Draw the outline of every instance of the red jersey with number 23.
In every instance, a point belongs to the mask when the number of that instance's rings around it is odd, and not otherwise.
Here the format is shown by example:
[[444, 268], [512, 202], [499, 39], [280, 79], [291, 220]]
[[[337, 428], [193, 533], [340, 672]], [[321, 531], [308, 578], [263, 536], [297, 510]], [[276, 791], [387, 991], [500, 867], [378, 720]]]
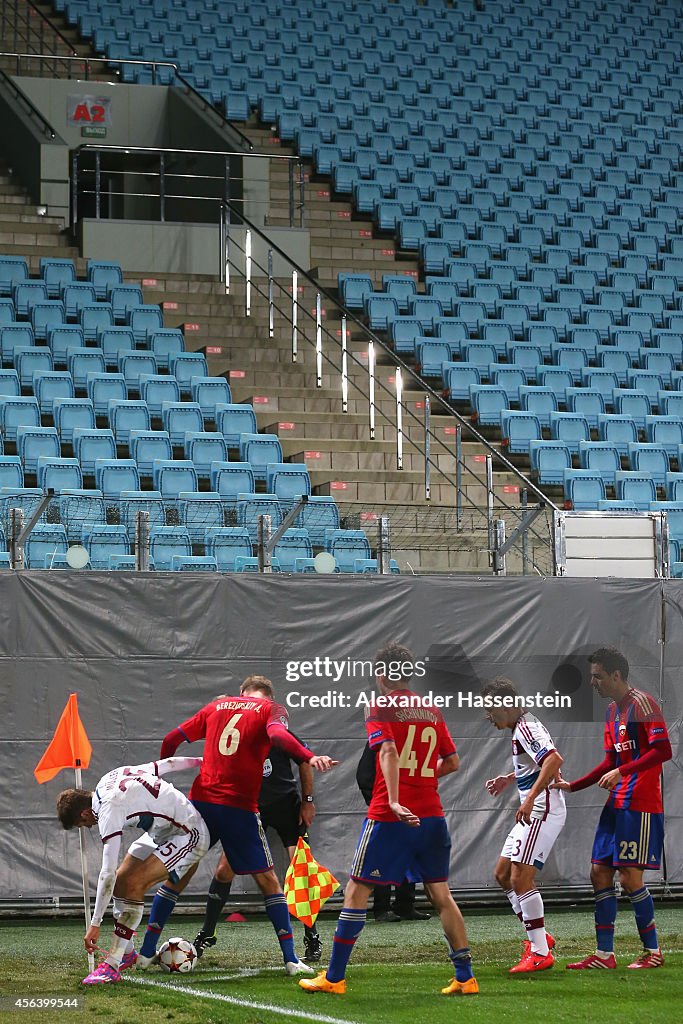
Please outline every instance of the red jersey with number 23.
[[390, 811], [386, 784], [378, 756], [382, 743], [389, 741], [395, 742], [399, 757], [399, 783], [398, 802], [409, 809], [420, 818], [444, 815], [438, 792], [437, 761], [456, 753], [456, 746], [438, 709], [423, 704], [415, 705], [420, 698], [408, 690], [394, 690], [388, 697], [396, 699], [396, 704], [389, 707], [371, 707], [366, 714], [366, 726], [370, 748], [376, 752], [376, 774], [372, 797], [367, 813], [369, 819], [384, 822], [396, 822], [396, 816]]
[[222, 695], [216, 698], [178, 727], [189, 743], [205, 737], [203, 761], [199, 774], [193, 782], [189, 795], [190, 799], [229, 806], [257, 812], [264, 764], [272, 742], [267, 729], [272, 722], [288, 728], [288, 714], [282, 706], [267, 699], [249, 695], [239, 696]]

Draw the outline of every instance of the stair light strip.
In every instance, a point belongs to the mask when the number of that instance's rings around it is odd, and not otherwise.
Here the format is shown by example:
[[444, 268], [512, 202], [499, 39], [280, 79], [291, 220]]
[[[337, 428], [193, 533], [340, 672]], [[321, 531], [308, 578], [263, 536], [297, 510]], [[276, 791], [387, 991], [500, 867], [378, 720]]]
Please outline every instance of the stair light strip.
[[424, 413], [424, 427], [425, 431], [424, 438], [424, 450], [425, 496], [425, 500], [430, 500], [431, 494], [430, 474], [431, 468], [430, 458], [431, 452], [431, 435], [430, 430], [431, 408], [430, 396], [425, 396]]
[[343, 315], [341, 323], [341, 377], [342, 399], [342, 413], [348, 413], [348, 377], [347, 354], [347, 318]]
[[229, 214], [226, 210], [224, 214], [225, 232], [225, 245], [224, 252], [225, 268], [224, 272], [225, 276], [225, 293], [230, 294], [230, 233]]
[[297, 328], [298, 318], [298, 275], [296, 270], [292, 270], [292, 315], [291, 319], [292, 325], [292, 362], [296, 364], [298, 355], [298, 332]]
[[245, 240], [245, 268], [246, 290], [246, 302], [245, 313], [248, 318], [251, 314], [251, 286], [252, 264], [252, 240], [251, 231], [247, 229]]
[[403, 470], [403, 431], [402, 378], [400, 366], [395, 371], [396, 405], [397, 455], [397, 470]]
[[271, 249], [268, 250], [268, 293], [269, 315], [269, 338], [274, 338], [274, 304], [273, 291], [274, 287], [273, 274], [273, 253]]
[[319, 292], [316, 297], [316, 388], [322, 388], [322, 320], [321, 297]]
[[369, 398], [369, 419], [370, 439], [375, 440], [375, 359], [374, 342], [370, 341], [368, 346], [368, 350]]

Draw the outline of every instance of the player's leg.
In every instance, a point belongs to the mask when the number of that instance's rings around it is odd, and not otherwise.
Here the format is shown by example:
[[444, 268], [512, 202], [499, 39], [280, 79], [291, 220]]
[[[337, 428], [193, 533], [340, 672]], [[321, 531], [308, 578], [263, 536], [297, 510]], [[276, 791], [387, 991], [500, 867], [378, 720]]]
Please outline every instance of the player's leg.
[[530, 945], [519, 964], [510, 969], [512, 973], [542, 970], [552, 966], [554, 962], [549, 946], [549, 938], [546, 932], [543, 899], [536, 885], [536, 866], [532, 864], [513, 862], [511, 866], [511, 883], [520, 905], [522, 918]]
[[320, 991], [344, 994], [346, 986], [345, 976], [348, 963], [356, 942], [366, 922], [367, 907], [372, 889], [372, 884], [356, 880], [351, 877], [344, 891], [344, 905], [338, 920], [333, 939], [332, 952], [328, 969], [310, 981], [306, 979], [300, 980], [299, 985], [307, 991], [313, 992]]
[[614, 811], [608, 803], [601, 814], [596, 830], [592, 853], [592, 860], [590, 877], [594, 892], [595, 905], [594, 914], [596, 937], [596, 952], [581, 960], [567, 965], [567, 969], [575, 970], [592, 969], [616, 969], [616, 961], [614, 955], [614, 929], [617, 913], [617, 895], [614, 887], [615, 821]]
[[152, 857], [160, 863], [164, 870], [162, 883], [157, 889], [153, 900], [145, 936], [139, 952], [138, 966], [144, 968], [155, 962], [157, 944], [162, 931], [175, 907], [180, 893], [184, 890], [196, 871], [199, 863], [210, 847], [210, 833], [204, 821], [197, 813], [193, 829], [186, 833], [170, 833], [156, 839], [145, 836], [130, 846], [129, 852], [134, 859], [142, 856], [152, 842]]
[[663, 823], [661, 815], [620, 809], [617, 813], [616, 835], [617, 867], [622, 887], [629, 897], [644, 950], [643, 954], [629, 968], [645, 968], [658, 967], [663, 964], [663, 957], [659, 948], [655, 919], [654, 902], [644, 879], [644, 870], [651, 867], [655, 870], [659, 867], [663, 842]]
[[417, 840], [413, 833], [418, 833], [420, 828], [412, 828], [399, 822], [386, 823], [366, 819], [363, 824], [351, 868], [349, 881], [344, 892], [344, 905], [339, 917], [333, 940], [332, 954], [327, 972], [321, 972], [315, 979], [299, 981], [300, 986], [310, 992], [327, 992], [340, 994], [346, 991], [345, 975], [347, 966], [356, 941], [366, 922], [368, 902], [373, 886], [394, 884], [405, 876], [412, 859], [412, 849]]
[[453, 965], [455, 976], [448, 986], [442, 989], [442, 994], [477, 994], [478, 986], [472, 971], [472, 958], [469, 946], [465, 924], [459, 908], [453, 899], [447, 881], [425, 882], [425, 889], [432, 904], [439, 915], [442, 927], [449, 946], [449, 957]]
[[513, 846], [512, 833], [510, 833], [507, 838], [500, 856], [494, 870], [494, 876], [497, 883], [504, 892], [511, 906], [514, 913], [523, 925], [523, 917], [517, 894], [512, 886], [511, 873], [511, 863], [510, 856]]
[[194, 942], [198, 955], [202, 955], [204, 950], [214, 946], [217, 940], [216, 931], [219, 918], [229, 897], [234, 873], [223, 851], [220, 857], [215, 869], [208, 893], [204, 920]]
[[264, 904], [266, 912], [276, 934], [280, 947], [287, 974], [291, 975], [314, 972], [299, 960], [295, 951], [291, 921], [286, 899], [281, 885], [271, 865], [268, 870], [251, 873], [264, 898]]

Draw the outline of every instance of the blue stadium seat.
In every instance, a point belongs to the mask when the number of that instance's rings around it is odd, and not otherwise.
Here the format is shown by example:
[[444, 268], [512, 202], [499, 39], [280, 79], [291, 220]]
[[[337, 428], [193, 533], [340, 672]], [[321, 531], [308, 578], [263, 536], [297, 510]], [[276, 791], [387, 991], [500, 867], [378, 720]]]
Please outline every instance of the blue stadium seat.
[[20, 395], [21, 391], [17, 372], [13, 369], [0, 370], [0, 395], [14, 397]]
[[65, 489], [79, 489], [83, 487], [82, 471], [78, 460], [73, 458], [56, 458], [41, 456], [37, 459], [37, 485], [45, 490], [53, 490], [58, 493]]
[[75, 282], [76, 274], [74, 263], [71, 259], [60, 259], [41, 257], [40, 262], [40, 273], [47, 290], [48, 298], [55, 299], [60, 297], [63, 286]]
[[159, 459], [168, 461], [173, 459], [172, 447], [168, 431], [134, 430], [129, 432], [129, 449], [131, 457], [135, 460], [141, 478], [151, 478], [153, 473], [153, 467], [155, 460]]
[[192, 546], [189, 533], [185, 526], [155, 526], [150, 529], [150, 566], [158, 571], [171, 571], [173, 558], [179, 556], [190, 556], [192, 552]]
[[100, 524], [91, 526], [83, 531], [83, 544], [89, 550], [91, 569], [106, 570], [110, 568], [110, 560], [113, 555], [130, 555], [130, 546], [126, 527], [122, 525], [106, 525]]
[[252, 406], [244, 404], [221, 404], [216, 407], [216, 429], [225, 439], [230, 448], [239, 448], [241, 434], [257, 434], [257, 423], [255, 414]]
[[62, 443], [71, 444], [73, 440], [73, 430], [78, 427], [89, 429], [95, 428], [96, 424], [93, 404], [89, 399], [73, 398], [59, 398], [53, 400], [53, 419]]
[[[136, 308], [144, 306], [142, 291], [138, 286], [130, 285], [116, 285], [107, 289], [107, 297], [113, 309], [115, 323], [123, 324], [128, 322], [129, 312]], [[161, 329], [164, 324], [159, 322], [159, 318], [155, 317], [156, 329]]]
[[87, 260], [87, 271], [88, 279], [94, 288], [97, 299], [103, 300], [107, 298], [113, 288], [123, 284], [123, 275], [120, 265], [116, 263], [94, 260]]
[[185, 402], [165, 402], [162, 407], [162, 421], [164, 430], [168, 431], [173, 446], [184, 447], [186, 434], [191, 433], [203, 432], [204, 423], [200, 407], [197, 403]]
[[22, 426], [39, 427], [41, 423], [39, 406], [37, 401], [34, 397], [12, 396], [0, 396], [0, 431], [5, 441], [16, 441], [18, 428]]
[[656, 501], [656, 486], [651, 477], [643, 473], [632, 471], [619, 471], [615, 477], [617, 500], [627, 501], [636, 506], [639, 510], [648, 511], [650, 507], [650, 503]]
[[15, 286], [28, 279], [29, 275], [27, 259], [22, 256], [0, 256], [0, 295], [4, 296], [8, 296], [12, 295]]
[[257, 537], [259, 516], [266, 515], [271, 516], [271, 531], [275, 531], [281, 523], [283, 518], [280, 503], [275, 495], [261, 494], [254, 493], [250, 494], [244, 493], [239, 496], [237, 503], [237, 525], [246, 528], [253, 543], [256, 543]]
[[123, 351], [118, 354], [118, 370], [124, 376], [129, 391], [134, 391], [140, 393], [140, 382], [142, 376], [157, 375], [157, 369], [156, 359], [152, 353], [144, 351]]
[[162, 415], [164, 403], [180, 403], [181, 399], [179, 384], [174, 377], [167, 375], [141, 373], [139, 379], [139, 390], [141, 400], [147, 404], [150, 414], [154, 418], [160, 418]]
[[578, 455], [580, 442], [590, 440], [590, 427], [585, 416], [578, 414], [566, 412], [551, 413], [550, 422], [552, 439], [563, 441], [571, 451], [573, 455]]
[[542, 427], [550, 429], [550, 413], [558, 410], [557, 396], [551, 387], [540, 385], [522, 385], [519, 389], [520, 402], [522, 410], [533, 414], [538, 417]]
[[567, 506], [577, 511], [586, 510], [597, 510], [599, 502], [606, 497], [604, 480], [599, 472], [588, 469], [565, 469], [564, 474], [564, 495]]
[[579, 445], [579, 460], [581, 468], [599, 473], [604, 480], [605, 484], [613, 487], [615, 483], [615, 475], [621, 468], [620, 454], [616, 445], [608, 441], [581, 441]]
[[665, 447], [654, 443], [631, 443], [629, 447], [629, 462], [631, 470], [644, 474], [648, 474], [652, 479], [657, 487], [665, 488], [667, 475], [670, 471], [669, 457]]
[[304, 463], [276, 463], [267, 465], [266, 476], [266, 489], [268, 493], [275, 494], [279, 499], [282, 509], [285, 514], [293, 507], [303, 495], [311, 495], [311, 484], [309, 474]]
[[277, 435], [272, 434], [244, 433], [240, 439], [240, 461], [250, 463], [256, 480], [266, 480], [268, 464], [283, 463], [283, 457], [281, 445]]
[[109, 402], [113, 400], [127, 400], [127, 392], [125, 380], [122, 374], [114, 373], [88, 372], [86, 378], [86, 386], [88, 398], [92, 401], [96, 416], [108, 417], [109, 409]]
[[106, 519], [106, 508], [103, 496], [100, 490], [70, 489], [66, 488], [61, 491], [58, 500], [59, 514], [61, 522], [65, 525], [69, 542], [81, 542], [83, 531], [97, 524], [104, 524]]
[[312, 559], [312, 544], [307, 530], [299, 528], [289, 528], [274, 548], [274, 556], [278, 559], [281, 571], [286, 572], [298, 572], [297, 559]]
[[214, 529], [206, 534], [206, 553], [215, 558], [218, 566], [218, 571], [225, 572], [235, 572], [235, 558], [240, 557], [252, 558], [252, 542], [248, 530], [242, 527], [224, 527], [220, 529]]
[[151, 426], [149, 409], [145, 401], [121, 400], [112, 399], [109, 403], [109, 424], [114, 433], [116, 444], [128, 445], [131, 430], [150, 430]]
[[78, 427], [73, 430], [73, 446], [74, 454], [85, 475], [95, 476], [95, 460], [115, 460], [117, 455], [113, 432], [109, 429], [86, 429]]
[[540, 485], [554, 485], [563, 484], [565, 470], [570, 469], [572, 462], [572, 454], [568, 446], [561, 441], [531, 440], [529, 444], [529, 454], [532, 473], [536, 474]]
[[566, 397], [567, 411], [584, 415], [592, 429], [597, 430], [599, 416], [605, 413], [606, 409], [605, 397], [601, 390], [589, 387], [566, 388]]
[[39, 404], [41, 415], [52, 416], [54, 400], [58, 398], [69, 398], [74, 397], [74, 386], [72, 376], [67, 371], [51, 371], [47, 372], [37, 372], [34, 377], [33, 384], [33, 390]]
[[178, 497], [178, 507], [182, 524], [187, 528], [191, 539], [195, 544], [203, 543], [208, 531], [223, 528], [225, 524], [224, 509], [224, 504], [221, 497], [218, 493], [208, 492], [199, 493], [189, 492], [179, 492]]
[[71, 375], [76, 389], [82, 391], [86, 389], [88, 376], [90, 373], [105, 374], [106, 368], [103, 353], [97, 348], [73, 348], [69, 347], [67, 354], [67, 363], [68, 371]]
[[0, 487], [21, 488], [24, 486], [24, 474], [21, 460], [19, 456], [6, 456], [0, 456]]
[[215, 377], [193, 376], [191, 380], [191, 397], [193, 402], [199, 404], [205, 423], [215, 423], [218, 409], [231, 403], [231, 390], [228, 381], [222, 377]]
[[146, 512], [149, 516], [149, 528], [165, 525], [166, 519], [164, 503], [160, 491], [123, 491], [119, 498], [119, 510], [121, 522], [126, 526], [130, 540], [135, 538], [137, 512]]
[[114, 326], [113, 310], [110, 305], [102, 302], [96, 302], [92, 304], [85, 304], [81, 306], [78, 318], [86, 341], [95, 341], [101, 332]]
[[162, 328], [152, 333], [149, 337], [149, 346], [156, 359], [158, 368], [164, 370], [170, 370], [170, 359], [186, 351], [183, 333], [179, 328]]
[[170, 357], [170, 373], [176, 377], [180, 387], [181, 395], [190, 396], [192, 392], [192, 386], [193, 378], [208, 378], [208, 369], [205, 356], [201, 353], [195, 352], [183, 352]]
[[469, 400], [470, 386], [481, 384], [481, 373], [476, 366], [466, 363], [448, 363], [444, 365], [443, 370], [444, 395], [455, 403]]
[[512, 454], [519, 453], [528, 453], [530, 441], [542, 440], [542, 428], [538, 416], [522, 411], [513, 411], [507, 410], [501, 413], [501, 446]]
[[109, 370], [113, 369], [117, 370], [119, 366], [119, 356], [126, 353], [131, 354], [135, 348], [135, 342], [132, 330], [126, 326], [116, 326], [98, 330], [97, 343], [104, 356], [106, 366]]
[[470, 402], [472, 406], [472, 421], [483, 426], [499, 426], [501, 413], [509, 408], [507, 392], [497, 385], [470, 385]]
[[198, 492], [198, 479], [194, 464], [186, 460], [155, 460], [153, 467], [153, 487], [160, 492], [165, 499], [176, 499], [181, 492]]
[[328, 532], [325, 545], [327, 551], [335, 557], [338, 571], [342, 573], [351, 573], [355, 571], [355, 558], [371, 558], [370, 546], [365, 533], [361, 530], [350, 530], [336, 529]]
[[52, 360], [50, 351], [43, 347], [32, 347], [19, 347], [14, 349], [14, 365], [18, 374], [21, 387], [25, 389], [32, 388], [34, 375], [38, 373], [52, 372]]
[[59, 437], [56, 428], [52, 427], [32, 426], [19, 426], [16, 432], [16, 443], [17, 451], [27, 473], [37, 473], [37, 459], [42, 456], [53, 458], [59, 458], [61, 454]]
[[53, 557], [66, 554], [68, 547], [66, 531], [64, 525], [58, 524], [38, 523], [29, 536], [25, 544], [25, 556], [27, 569], [42, 569], [46, 567], [46, 559], [48, 567]]
[[101, 490], [106, 499], [118, 499], [123, 491], [136, 491], [140, 489], [140, 480], [136, 462], [131, 459], [96, 459], [95, 464], [95, 480], [97, 489]]
[[[127, 317], [128, 323], [132, 330], [136, 344], [148, 344], [148, 337], [163, 328], [163, 316], [159, 307], [152, 305], [133, 306], [128, 310]], [[116, 293], [120, 289], [115, 289]]]
[[228, 447], [223, 437], [215, 432], [188, 432], [185, 436], [185, 458], [193, 462], [199, 479], [209, 479], [213, 463], [220, 462], [226, 462], [228, 458]]
[[3, 363], [14, 368], [14, 361], [16, 352], [34, 345], [34, 335], [32, 326], [24, 323], [6, 323], [0, 330], [0, 349]]
[[30, 319], [35, 338], [45, 341], [51, 328], [64, 324], [65, 320], [63, 303], [59, 300], [47, 300], [34, 304], [31, 310]]

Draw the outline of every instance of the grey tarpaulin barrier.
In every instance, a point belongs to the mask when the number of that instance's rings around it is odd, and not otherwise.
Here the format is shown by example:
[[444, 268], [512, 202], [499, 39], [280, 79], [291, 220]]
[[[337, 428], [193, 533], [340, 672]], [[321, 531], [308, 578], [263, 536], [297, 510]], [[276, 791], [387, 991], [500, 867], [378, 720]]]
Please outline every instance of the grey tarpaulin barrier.
[[[318, 815], [311, 834], [318, 858], [345, 880], [365, 810], [353, 776], [365, 739], [361, 696], [373, 691], [372, 666], [363, 665], [386, 640], [399, 639], [409, 644], [423, 671], [414, 688], [452, 699], [444, 714], [462, 755], [462, 771], [443, 780], [440, 790], [454, 838], [450, 883], [456, 888], [491, 887], [491, 871], [514, 815], [516, 795], [510, 790], [494, 801], [484, 791], [485, 778], [510, 769], [510, 733], [496, 733], [479, 710], [457, 705], [495, 674], [507, 674], [526, 692], [570, 695], [572, 709], [540, 711], [565, 759], [565, 777], [581, 775], [601, 759], [603, 703], [590, 692], [586, 654], [606, 642], [622, 649], [632, 663], [631, 681], [662, 700], [676, 759], [665, 767], [669, 882], [683, 883], [683, 789], [681, 785], [681, 720], [683, 716], [683, 585], [677, 581], [418, 577], [315, 577], [25, 572], [0, 574], [0, 675], [3, 696], [0, 815], [0, 892], [5, 899], [79, 895], [77, 837], [62, 832], [54, 814], [54, 796], [74, 778], [67, 770], [40, 787], [32, 771], [47, 744], [70, 692], [78, 692], [81, 716], [94, 749], [85, 784], [92, 785], [110, 768], [156, 758], [163, 735], [219, 692], [236, 692], [243, 677], [257, 671], [273, 679], [280, 702], [289, 702], [290, 725], [317, 751], [331, 754], [342, 762], [332, 774], [316, 778]], [[593, 831], [603, 800], [603, 791], [593, 788], [570, 797], [567, 827], [542, 875], [546, 883], [586, 884]], [[202, 892], [217, 856], [211, 853], [189, 891]], [[302, 707], [303, 699], [328, 694], [344, 707]], [[99, 868], [99, 844], [91, 833], [88, 843], [93, 869]], [[174, 778], [187, 791], [191, 774]]]

